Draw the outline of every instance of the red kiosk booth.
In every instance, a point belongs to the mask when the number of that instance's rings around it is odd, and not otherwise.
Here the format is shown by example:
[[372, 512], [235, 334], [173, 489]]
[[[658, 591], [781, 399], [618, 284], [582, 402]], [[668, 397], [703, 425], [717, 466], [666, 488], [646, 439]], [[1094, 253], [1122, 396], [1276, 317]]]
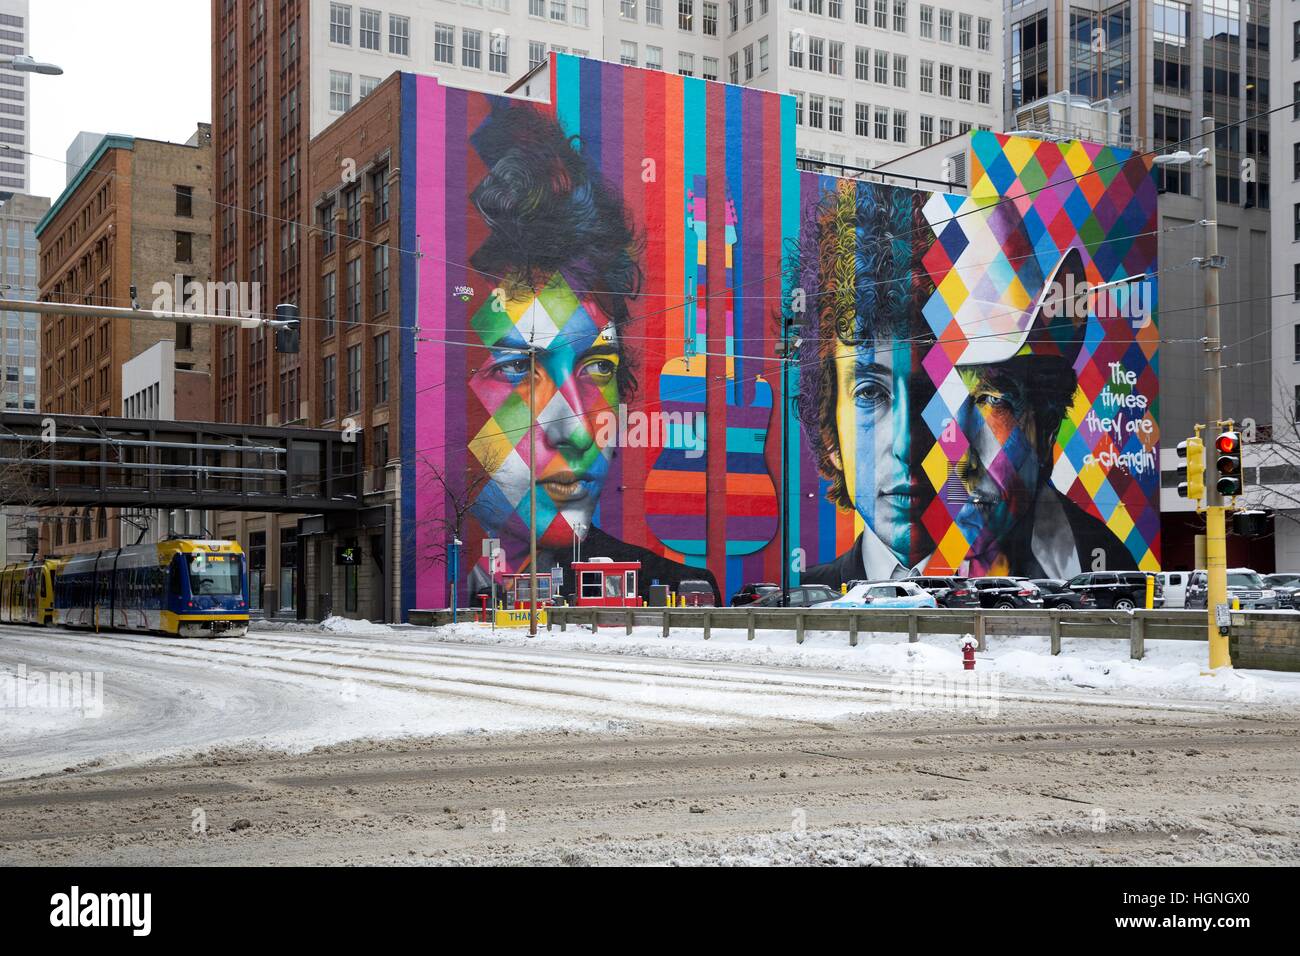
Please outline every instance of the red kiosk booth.
[[643, 603], [638, 593], [638, 579], [641, 566], [640, 562], [616, 562], [608, 558], [595, 558], [571, 563], [575, 580], [575, 605], [582, 607], [640, 607]]

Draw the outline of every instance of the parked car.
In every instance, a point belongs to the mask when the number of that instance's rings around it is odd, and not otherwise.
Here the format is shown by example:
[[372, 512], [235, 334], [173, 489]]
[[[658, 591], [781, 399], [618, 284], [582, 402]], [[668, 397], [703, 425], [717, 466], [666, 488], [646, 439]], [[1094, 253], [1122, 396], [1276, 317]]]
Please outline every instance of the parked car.
[[1278, 609], [1298, 609], [1297, 603], [1300, 599], [1300, 574], [1284, 572], [1264, 576], [1263, 581], [1266, 587], [1276, 591]]
[[979, 600], [965, 579], [959, 577], [925, 576], [908, 579], [935, 597], [939, 606], [951, 608], [975, 607], [979, 605]]
[[[1147, 581], [1150, 576], [1146, 572], [1127, 571], [1123, 572], [1087, 572], [1077, 575], [1068, 582], [1070, 589], [1078, 593], [1091, 595], [1093, 606], [1102, 609], [1129, 611], [1146, 606]], [[1161, 585], [1157, 579], [1154, 588], [1154, 607], [1163, 606], [1163, 595]]]
[[[786, 607], [808, 607], [836, 599], [840, 595], [835, 590], [825, 585], [800, 585], [789, 590]], [[750, 605], [754, 607], [781, 607], [781, 593], [779, 589], [765, 593]]]
[[712, 585], [707, 580], [695, 579], [688, 579], [680, 582], [677, 591], [682, 606], [696, 607], [703, 606], [711, 607], [716, 606], [717, 602]]
[[1002, 609], [1025, 608], [1037, 609], [1043, 607], [1043, 598], [1037, 587], [1025, 578], [1001, 577], [982, 577], [970, 579], [969, 583], [979, 601], [980, 607]]
[[1163, 598], [1162, 608], [1185, 608], [1186, 602], [1187, 588], [1192, 571], [1163, 571], [1156, 574], [1157, 582], [1161, 589]]
[[772, 583], [750, 583], [742, 586], [731, 598], [731, 606], [736, 607], [748, 605], [756, 602], [763, 596], [774, 592], [779, 596], [781, 587]]
[[1071, 589], [1067, 581], [1056, 579], [1032, 579], [1031, 583], [1037, 587], [1041, 594], [1044, 608], [1059, 608], [1076, 609], [1091, 608], [1095, 606], [1093, 596], [1086, 592], [1076, 592]]
[[[1229, 604], [1235, 598], [1241, 608], [1247, 610], [1269, 610], [1278, 608], [1277, 592], [1267, 586], [1261, 576], [1251, 569], [1236, 568], [1227, 570], [1227, 584]], [[1188, 587], [1186, 607], [1194, 609], [1203, 609], [1207, 608], [1208, 582], [1208, 572], [1201, 570], [1193, 572]]]
[[934, 597], [911, 581], [897, 581], [860, 583], [852, 587], [842, 596], [815, 606], [823, 608], [936, 608], [937, 603]]

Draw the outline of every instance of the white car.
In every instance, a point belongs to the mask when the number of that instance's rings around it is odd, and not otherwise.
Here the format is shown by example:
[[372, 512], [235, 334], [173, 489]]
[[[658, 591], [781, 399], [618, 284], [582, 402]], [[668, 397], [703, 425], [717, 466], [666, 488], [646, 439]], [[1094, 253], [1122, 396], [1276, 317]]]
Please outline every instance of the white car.
[[814, 606], [821, 608], [934, 608], [938, 605], [934, 596], [911, 581], [868, 582], [856, 584], [841, 597]]

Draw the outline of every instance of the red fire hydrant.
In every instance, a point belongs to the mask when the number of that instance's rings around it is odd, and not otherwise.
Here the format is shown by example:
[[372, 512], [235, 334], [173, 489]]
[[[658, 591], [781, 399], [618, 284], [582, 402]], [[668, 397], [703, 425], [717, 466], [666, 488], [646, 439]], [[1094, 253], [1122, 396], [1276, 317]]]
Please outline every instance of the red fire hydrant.
[[970, 671], [975, 669], [975, 652], [979, 642], [972, 636], [966, 636], [961, 639], [960, 646], [962, 650], [964, 670]]

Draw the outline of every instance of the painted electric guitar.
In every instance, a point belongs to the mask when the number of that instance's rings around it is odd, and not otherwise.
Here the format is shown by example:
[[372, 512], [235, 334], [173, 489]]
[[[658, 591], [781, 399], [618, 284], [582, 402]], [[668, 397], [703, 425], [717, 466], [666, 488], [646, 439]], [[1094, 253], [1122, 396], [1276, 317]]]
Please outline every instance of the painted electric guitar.
[[[662, 367], [659, 385], [660, 410], [671, 415], [667, 441], [646, 480], [647, 525], [666, 547], [683, 555], [702, 557], [707, 554], [706, 453], [708, 381], [706, 371], [708, 264], [707, 177], [696, 176], [687, 197], [686, 218], [688, 233], [695, 236], [695, 270], [688, 278], [688, 302], [683, 314], [682, 355], [670, 358]], [[726, 358], [726, 476], [725, 483], [726, 555], [739, 556], [758, 551], [774, 538], [778, 525], [777, 493], [763, 457], [773, 409], [772, 386], [759, 374], [749, 382], [743, 372], [744, 359], [735, 356], [737, 314], [734, 284], [734, 259], [737, 242], [737, 220], [734, 202], [728, 197], [724, 230], [725, 257], [724, 294]]]

